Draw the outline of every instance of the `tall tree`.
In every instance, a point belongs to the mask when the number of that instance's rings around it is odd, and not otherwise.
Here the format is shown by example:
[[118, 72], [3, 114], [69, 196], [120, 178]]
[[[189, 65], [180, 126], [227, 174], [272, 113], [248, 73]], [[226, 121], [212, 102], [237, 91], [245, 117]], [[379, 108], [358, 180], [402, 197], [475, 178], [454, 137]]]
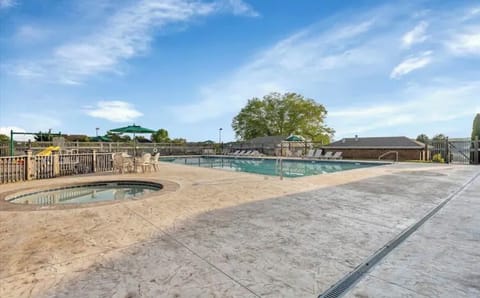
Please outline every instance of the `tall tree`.
[[170, 141], [168, 131], [165, 129], [160, 129], [153, 133], [151, 137], [153, 142], [160, 143], [165, 143]]
[[51, 142], [53, 139], [53, 135], [51, 134], [51, 130], [47, 131], [49, 132], [40, 132], [34, 135], [34, 137], [35, 141], [42, 142]]
[[132, 138], [128, 135], [123, 135], [123, 136], [119, 134], [110, 132], [107, 132], [106, 136], [113, 142], [129, 142], [131, 139]]
[[434, 141], [444, 141], [446, 138], [447, 137], [443, 134], [439, 134], [435, 135], [432, 139]]
[[327, 113], [327, 111], [323, 105], [317, 103], [312, 99], [308, 99], [299, 94], [293, 93], [287, 93], [283, 94], [275, 93], [271, 93], [264, 96], [263, 99], [255, 98], [250, 99], [245, 107], [233, 118], [232, 127], [235, 132], [238, 139], [244, 140], [248, 140], [256, 137], [281, 135], [286, 136], [293, 134], [301, 135], [307, 139], [314, 141], [329, 142], [335, 131], [324, 124]]
[[480, 140], [480, 113], [477, 113], [475, 117], [473, 122], [472, 133], [471, 138], [472, 136], [472, 140], [475, 139], [476, 135]]
[[10, 139], [7, 135], [1, 134], [0, 135], [0, 143], [6, 143], [10, 141]]
[[425, 134], [421, 134], [417, 136], [416, 140], [425, 144], [427, 144], [429, 141], [429, 137]]
[[178, 145], [182, 144], [186, 144], [187, 142], [188, 141], [184, 138], [174, 138], [176, 139], [173, 139], [170, 141], [174, 144], [178, 144]]

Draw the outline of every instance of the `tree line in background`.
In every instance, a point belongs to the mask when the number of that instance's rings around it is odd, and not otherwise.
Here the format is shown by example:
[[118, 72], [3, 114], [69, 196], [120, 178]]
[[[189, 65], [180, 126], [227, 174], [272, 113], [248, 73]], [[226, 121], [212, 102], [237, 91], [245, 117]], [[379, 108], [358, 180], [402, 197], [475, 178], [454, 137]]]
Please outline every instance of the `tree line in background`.
[[421, 134], [417, 136], [416, 140], [425, 144], [427, 144], [431, 142], [431, 141], [438, 142], [446, 140], [446, 136], [444, 134], [440, 134], [434, 135], [431, 139], [425, 134]]
[[[116, 142], [129, 142], [134, 139], [129, 135], [122, 135], [109, 132], [104, 136], [100, 137], [90, 137], [86, 135], [68, 135], [64, 134], [60, 135], [47, 132], [39, 132], [33, 135], [34, 141], [39, 142], [52, 142], [54, 137], [63, 137], [66, 141], [71, 142], [88, 142], [103, 141], [99, 138], [101, 138], [105, 141]], [[183, 138], [178, 138], [170, 139], [168, 135], [168, 131], [164, 129], [160, 129], [153, 133], [150, 139], [143, 136], [135, 136], [135, 140], [139, 143], [149, 143], [153, 142], [158, 143], [162, 143], [183, 144], [187, 142], [187, 140]], [[10, 138], [6, 135], [0, 133], [0, 143], [6, 143], [10, 141]]]
[[[446, 136], [443, 134], [438, 134], [434, 136], [433, 136], [431, 140], [426, 134], [421, 134], [417, 136], [416, 140], [425, 144], [432, 142], [438, 142], [446, 140]], [[471, 136], [471, 140], [474, 140], [477, 136], [480, 140], [480, 113], [477, 113], [475, 117], [473, 122]]]
[[[323, 105], [318, 104], [310, 99], [306, 99], [302, 96], [294, 93], [286, 93], [282, 95], [278, 93], [273, 93], [264, 96], [262, 100], [257, 98], [250, 99], [247, 104], [233, 120], [232, 126], [237, 136], [240, 140], [247, 140], [261, 136], [297, 134], [308, 138], [313, 141], [319, 141], [328, 143], [333, 135], [334, 130], [323, 124], [327, 112]], [[151, 140], [141, 136], [135, 136], [138, 142], [151, 142], [162, 143], [183, 144], [188, 141], [183, 138], [178, 138], [170, 139], [168, 131], [162, 128], [151, 135]], [[432, 141], [444, 141], [447, 137], [443, 134], [437, 134], [430, 139], [426, 134], [421, 134], [417, 136], [416, 140], [426, 144]], [[472, 127], [471, 139], [480, 138], [480, 113], [477, 113], [474, 119]], [[120, 135], [112, 133], [108, 133], [104, 136], [108, 138], [113, 142], [128, 142], [133, 139], [128, 135]], [[85, 135], [62, 135], [68, 141], [88, 142], [91, 138]], [[40, 132], [34, 135], [35, 141], [51, 141], [57, 135]], [[0, 134], [0, 143], [6, 143], [10, 140], [8, 135]], [[213, 141], [209, 140], [199, 143], [209, 144], [213, 144]]]

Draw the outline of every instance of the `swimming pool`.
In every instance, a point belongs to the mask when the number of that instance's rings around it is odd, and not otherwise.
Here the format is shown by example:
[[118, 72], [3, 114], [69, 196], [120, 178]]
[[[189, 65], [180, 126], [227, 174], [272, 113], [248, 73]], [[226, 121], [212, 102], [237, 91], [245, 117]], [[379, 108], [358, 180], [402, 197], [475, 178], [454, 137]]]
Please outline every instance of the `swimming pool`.
[[[205, 156], [193, 157], [161, 157], [161, 161], [187, 165], [222, 169], [243, 172], [260, 174], [272, 176], [280, 176], [280, 165], [278, 161], [274, 159], [250, 158], [220, 157], [211, 157]], [[292, 160], [284, 159], [282, 162], [283, 176], [292, 178], [308, 176], [369, 167], [384, 165], [385, 163], [335, 161], [303, 160]]]

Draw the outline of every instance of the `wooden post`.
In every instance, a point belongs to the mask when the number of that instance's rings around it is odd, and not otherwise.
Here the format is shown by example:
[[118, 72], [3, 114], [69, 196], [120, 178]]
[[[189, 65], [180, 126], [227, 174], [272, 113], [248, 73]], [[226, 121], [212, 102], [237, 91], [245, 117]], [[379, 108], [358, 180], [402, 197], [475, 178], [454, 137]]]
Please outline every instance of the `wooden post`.
[[52, 153], [53, 172], [53, 177], [57, 177], [60, 176], [60, 171], [59, 156], [54, 150]]
[[35, 178], [35, 158], [33, 155], [31, 150], [27, 150], [26, 153], [27, 156], [25, 164], [25, 180], [31, 180]]
[[474, 145], [474, 164], [479, 164], [480, 162], [480, 156], [479, 148], [480, 146], [479, 141], [479, 137], [477, 136], [475, 136]]
[[96, 168], [96, 152], [94, 149], [92, 152], [92, 172], [95, 173], [97, 169]]

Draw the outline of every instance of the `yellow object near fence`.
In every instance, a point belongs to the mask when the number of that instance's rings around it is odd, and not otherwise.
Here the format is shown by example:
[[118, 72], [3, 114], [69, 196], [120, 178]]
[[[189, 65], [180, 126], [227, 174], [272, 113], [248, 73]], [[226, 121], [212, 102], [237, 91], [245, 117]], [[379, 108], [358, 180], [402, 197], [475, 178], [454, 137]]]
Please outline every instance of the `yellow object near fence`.
[[46, 148], [38, 153], [37, 156], [49, 156], [51, 155], [53, 151], [59, 151], [60, 149], [60, 147], [58, 146], [50, 146]]

